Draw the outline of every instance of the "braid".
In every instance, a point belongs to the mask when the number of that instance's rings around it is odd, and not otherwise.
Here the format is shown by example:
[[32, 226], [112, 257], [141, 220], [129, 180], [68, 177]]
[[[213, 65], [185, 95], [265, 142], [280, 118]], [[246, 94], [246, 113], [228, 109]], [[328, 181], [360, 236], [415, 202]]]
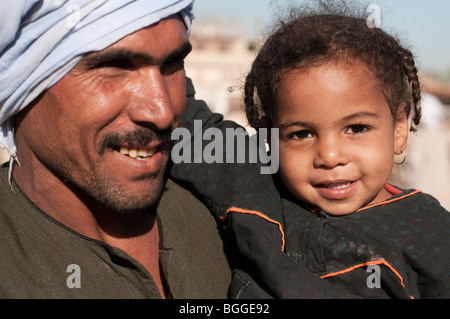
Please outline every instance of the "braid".
[[260, 117], [257, 106], [255, 102], [255, 83], [253, 73], [249, 73], [246, 78], [244, 90], [245, 96], [244, 95], [245, 110], [246, 116], [248, 121], [250, 125], [256, 129], [259, 129], [261, 126], [259, 122]]
[[272, 39], [269, 39], [263, 46], [259, 54], [254, 61], [250, 73], [247, 75], [244, 88], [244, 100], [246, 117], [249, 123], [253, 128], [257, 129], [268, 126], [272, 119], [274, 100], [278, 79], [277, 74], [281, 72], [279, 63], [277, 56], [278, 42], [273, 40], [278, 38], [275, 34]]
[[404, 70], [411, 87], [413, 105], [414, 109], [413, 123], [415, 124], [411, 126], [411, 131], [416, 131], [420, 121], [421, 117], [421, 106], [420, 108], [421, 92], [420, 83], [418, 75], [418, 71], [416, 67], [412, 53], [408, 50], [404, 48], [401, 48], [400, 53], [402, 55], [404, 67]]

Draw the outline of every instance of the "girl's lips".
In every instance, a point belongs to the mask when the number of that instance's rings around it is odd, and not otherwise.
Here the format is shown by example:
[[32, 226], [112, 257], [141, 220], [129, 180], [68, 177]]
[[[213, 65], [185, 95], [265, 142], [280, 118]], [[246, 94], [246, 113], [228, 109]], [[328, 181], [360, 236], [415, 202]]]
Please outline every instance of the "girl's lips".
[[317, 184], [313, 187], [318, 191], [320, 195], [327, 199], [332, 200], [340, 200], [345, 199], [351, 196], [355, 190], [357, 185], [357, 181], [328, 181]]

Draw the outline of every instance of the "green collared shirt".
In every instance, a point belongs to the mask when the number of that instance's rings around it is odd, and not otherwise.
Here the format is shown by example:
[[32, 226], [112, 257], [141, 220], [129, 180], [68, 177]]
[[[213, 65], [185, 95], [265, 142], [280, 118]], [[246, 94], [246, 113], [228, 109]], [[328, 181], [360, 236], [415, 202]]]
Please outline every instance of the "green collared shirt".
[[[29, 201], [13, 181], [13, 192], [8, 182], [8, 169], [5, 165], [0, 168], [0, 298], [161, 298], [151, 275], [142, 265], [123, 251], [77, 233], [51, 218]], [[231, 278], [231, 272], [224, 252], [223, 245], [215, 220], [208, 211], [192, 194], [169, 179], [157, 210], [161, 235], [160, 259], [163, 272], [173, 298], [226, 298]]]

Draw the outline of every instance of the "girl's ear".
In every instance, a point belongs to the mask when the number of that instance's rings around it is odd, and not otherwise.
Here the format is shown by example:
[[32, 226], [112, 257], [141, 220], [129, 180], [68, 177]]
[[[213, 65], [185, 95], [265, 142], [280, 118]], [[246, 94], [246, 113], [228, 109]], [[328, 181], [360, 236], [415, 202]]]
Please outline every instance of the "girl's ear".
[[402, 154], [406, 150], [409, 130], [409, 125], [408, 116], [406, 111], [406, 103], [404, 103], [399, 109], [397, 120], [394, 125], [394, 154], [398, 155]]

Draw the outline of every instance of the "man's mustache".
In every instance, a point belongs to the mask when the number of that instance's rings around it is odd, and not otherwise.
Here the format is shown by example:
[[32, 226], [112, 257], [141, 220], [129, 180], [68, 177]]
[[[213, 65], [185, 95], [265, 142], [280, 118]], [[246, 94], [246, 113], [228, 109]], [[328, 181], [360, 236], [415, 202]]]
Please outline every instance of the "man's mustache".
[[157, 141], [161, 143], [160, 147], [167, 148], [169, 151], [173, 146], [173, 142], [171, 138], [171, 135], [174, 128], [172, 127], [162, 131], [155, 131], [142, 127], [137, 128], [132, 130], [133, 131], [111, 133], [105, 136], [102, 140], [100, 149], [100, 153], [106, 152], [106, 149], [115, 149], [119, 146], [124, 145], [134, 145], [143, 147], [154, 141]]

